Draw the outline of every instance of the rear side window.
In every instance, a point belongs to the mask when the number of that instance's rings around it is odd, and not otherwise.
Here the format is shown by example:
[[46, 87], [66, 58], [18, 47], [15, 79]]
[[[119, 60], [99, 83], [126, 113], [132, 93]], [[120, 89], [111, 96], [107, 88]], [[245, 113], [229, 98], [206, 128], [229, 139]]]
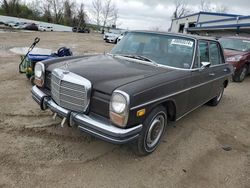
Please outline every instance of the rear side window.
[[222, 61], [220, 53], [220, 49], [217, 43], [215, 42], [210, 42], [210, 48], [209, 46], [210, 50], [210, 61], [212, 65], [217, 65], [222, 63]]
[[209, 62], [209, 46], [208, 42], [202, 41], [200, 43], [199, 41], [199, 46], [200, 62]]

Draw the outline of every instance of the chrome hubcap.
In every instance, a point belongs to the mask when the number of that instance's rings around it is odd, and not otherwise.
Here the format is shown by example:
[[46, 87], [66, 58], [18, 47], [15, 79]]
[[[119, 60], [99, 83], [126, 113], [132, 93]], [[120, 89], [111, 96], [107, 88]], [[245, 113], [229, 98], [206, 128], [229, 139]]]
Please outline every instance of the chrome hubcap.
[[146, 139], [146, 143], [148, 148], [152, 148], [157, 145], [158, 141], [159, 141], [164, 129], [165, 121], [165, 117], [162, 115], [157, 115], [153, 120], [150, 125], [147, 135]]
[[217, 102], [219, 102], [221, 100], [223, 93], [223, 88], [221, 86], [220, 91], [217, 98]]

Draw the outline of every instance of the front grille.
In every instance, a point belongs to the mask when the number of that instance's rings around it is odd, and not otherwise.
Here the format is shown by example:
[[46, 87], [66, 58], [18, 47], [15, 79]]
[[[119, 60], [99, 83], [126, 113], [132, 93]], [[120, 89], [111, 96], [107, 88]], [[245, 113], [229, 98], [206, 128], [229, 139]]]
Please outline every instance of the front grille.
[[63, 70], [57, 69], [52, 72], [51, 79], [51, 95], [53, 100], [60, 106], [73, 111], [80, 112], [85, 112], [88, 106], [89, 102], [89, 94], [91, 87], [91, 85], [89, 81], [84, 78], [79, 76], [72, 73], [64, 73]]

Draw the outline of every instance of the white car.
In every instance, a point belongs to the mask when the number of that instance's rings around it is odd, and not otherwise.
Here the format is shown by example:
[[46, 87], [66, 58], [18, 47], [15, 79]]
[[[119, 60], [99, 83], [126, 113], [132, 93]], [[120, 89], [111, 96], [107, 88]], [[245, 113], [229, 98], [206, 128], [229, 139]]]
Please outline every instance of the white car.
[[40, 30], [38, 31], [53, 31], [53, 27], [51, 26], [43, 26], [39, 25], [38, 29]]
[[12, 21], [7, 21], [9, 22], [5, 22], [5, 25], [10, 27], [14, 27], [14, 26], [18, 25], [18, 22]]
[[123, 30], [117, 30], [113, 29], [108, 32], [104, 34], [103, 38], [106, 42], [115, 43], [116, 45], [118, 37], [125, 31]]
[[30, 24], [26, 22], [21, 22], [12, 27], [15, 29], [23, 29], [28, 25]]

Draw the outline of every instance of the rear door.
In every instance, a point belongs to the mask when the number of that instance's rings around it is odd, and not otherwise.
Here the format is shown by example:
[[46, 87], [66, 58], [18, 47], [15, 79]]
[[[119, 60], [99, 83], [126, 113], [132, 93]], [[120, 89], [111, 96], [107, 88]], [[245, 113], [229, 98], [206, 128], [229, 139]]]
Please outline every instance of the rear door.
[[226, 75], [227, 75], [230, 73], [230, 69], [227, 64], [224, 63], [224, 59], [222, 50], [218, 42], [212, 41], [211, 41], [209, 46], [210, 52], [210, 61], [211, 65], [210, 68], [211, 72], [210, 74], [212, 78], [213, 76], [213, 80], [211, 92], [211, 98], [217, 96], [220, 91], [221, 87], [223, 87], [223, 83], [225, 79]]
[[190, 91], [190, 95], [189, 102], [190, 100], [190, 105], [189, 105], [191, 109], [195, 108], [207, 102], [211, 97], [212, 84], [211, 81], [213, 79], [213, 75], [211, 71], [211, 68], [206, 68], [202, 70], [200, 69], [201, 67], [201, 62], [208, 62], [210, 61], [209, 42], [210, 41], [202, 40], [198, 42], [197, 54], [195, 63], [193, 68], [195, 69], [192, 73], [192, 86]]

